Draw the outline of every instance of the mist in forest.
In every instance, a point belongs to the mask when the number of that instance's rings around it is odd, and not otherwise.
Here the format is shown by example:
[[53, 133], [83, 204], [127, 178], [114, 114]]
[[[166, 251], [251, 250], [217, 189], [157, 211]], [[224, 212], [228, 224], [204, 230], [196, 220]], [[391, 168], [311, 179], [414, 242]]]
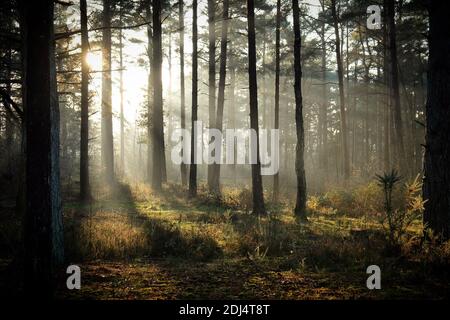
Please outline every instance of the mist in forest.
[[[412, 178], [421, 171], [425, 130], [423, 126], [426, 95], [426, 20], [413, 5], [407, 6], [399, 28], [410, 28], [408, 34], [399, 33], [400, 51], [400, 92], [403, 150], [409, 160], [407, 167], [399, 166], [396, 154], [396, 115], [390, 106], [391, 95], [386, 85], [387, 77], [383, 58], [387, 49], [383, 41], [386, 30], [370, 30], [366, 28], [367, 15], [359, 15], [369, 6], [363, 2], [339, 4], [342, 17], [339, 26], [341, 57], [343, 68], [346, 123], [346, 155], [343, 154], [343, 129], [340, 122], [339, 88], [335, 50], [336, 45], [330, 3], [311, 0], [301, 4], [302, 83], [305, 148], [305, 169], [310, 194], [324, 191], [325, 186], [339, 185], [349, 181], [365, 182], [373, 178], [375, 174], [396, 167]], [[152, 92], [148, 81], [152, 79], [149, 51], [152, 42], [144, 23], [152, 18], [142, 3], [111, 1], [111, 96], [114, 172], [119, 178], [134, 181], [152, 181], [151, 140], [148, 135]], [[55, 7], [56, 58], [60, 119], [61, 178], [64, 187], [75, 189], [79, 183], [80, 151], [80, 123], [81, 59], [88, 64], [89, 81], [89, 151], [90, 173], [93, 184], [102, 174], [101, 112], [103, 67], [102, 50], [102, 2], [87, 1], [88, 29], [88, 51], [84, 57], [80, 57], [81, 34], [72, 30], [80, 29], [80, 9], [78, 5]], [[296, 146], [292, 19], [288, 2], [281, 4], [279, 45], [278, 98], [275, 91], [276, 70], [276, 1], [257, 1], [255, 22], [257, 43], [258, 120], [260, 129], [275, 129], [275, 99], [279, 104], [278, 114], [280, 174], [285, 192], [295, 191], [296, 182], [293, 176]], [[184, 42], [184, 87], [185, 123], [191, 128], [192, 56], [192, 11], [188, 3], [183, 12], [185, 23], [181, 35], [177, 7], [163, 1], [161, 66], [165, 165], [168, 182], [181, 183], [180, 168], [171, 161], [170, 154], [176, 144], [171, 138], [174, 130], [181, 129], [180, 36]], [[228, 40], [222, 129], [246, 129], [250, 127], [245, 10], [232, 1], [228, 24]], [[219, 82], [222, 5], [214, 4], [214, 66], [210, 64], [209, 47], [208, 2], [202, 0], [199, 4], [198, 34], [198, 118], [206, 129], [216, 126], [209, 120], [211, 104], [216, 109]], [[250, 165], [225, 165], [221, 174], [221, 184], [238, 186], [250, 184]], [[7, 147], [16, 150], [11, 156], [16, 156], [20, 147], [20, 132], [16, 128], [11, 141], [5, 136]], [[207, 183], [208, 165], [198, 165], [198, 181]], [[19, 95], [20, 83], [11, 83], [11, 91]], [[268, 177], [264, 184], [267, 189], [272, 188], [272, 181]], [[11, 60], [20, 58], [12, 53]], [[14, 74], [19, 75], [18, 70], [9, 70]], [[214, 76], [211, 84], [211, 68]]]
[[[55, 284], [55, 273], [70, 261], [84, 263], [173, 257], [190, 261], [190, 271], [195, 270], [194, 261], [237, 258], [236, 272], [244, 272], [241, 263], [264, 260], [280, 258], [295, 271], [324, 269], [333, 274], [331, 252], [342, 252], [336, 267], [345, 270], [352, 262], [365, 271], [369, 248], [376, 248], [375, 260], [403, 254], [407, 262], [417, 259], [428, 240], [440, 253], [420, 258], [444, 266], [448, 263], [448, 242], [450, 226], [449, 125], [450, 28], [443, 2], [414, 0], [300, 0], [113, 0], [39, 1], [11, 0], [0, 3], [1, 34], [0, 39], [0, 208], [4, 221], [2, 230], [5, 266], [21, 265], [26, 275], [22, 280], [24, 293], [36, 294], [38, 285], [47, 294], [65, 297], [60, 284]], [[386, 298], [391, 293], [376, 297], [362, 291], [354, 294], [363, 298]], [[430, 288], [445, 281], [437, 270]], [[280, 290], [275, 297], [284, 299], [286, 292], [276, 284], [270, 284]], [[387, 281], [398, 281], [393, 269], [388, 271]], [[263, 293], [243, 295], [248, 299], [268, 297]], [[349, 298], [350, 289], [335, 296]], [[96, 274], [96, 265], [89, 265], [88, 272]], [[335, 248], [336, 237], [345, 243]], [[14, 249], [20, 242], [23, 253]], [[147, 297], [141, 291], [135, 297]]]

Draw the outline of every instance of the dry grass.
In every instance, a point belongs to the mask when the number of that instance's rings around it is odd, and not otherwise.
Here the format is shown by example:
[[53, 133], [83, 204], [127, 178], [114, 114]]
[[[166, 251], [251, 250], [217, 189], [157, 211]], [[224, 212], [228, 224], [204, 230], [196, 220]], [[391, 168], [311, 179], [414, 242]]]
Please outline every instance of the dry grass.
[[[339, 270], [358, 269], [371, 260], [384, 260], [386, 255], [386, 237], [380, 222], [380, 205], [378, 201], [380, 191], [372, 184], [349, 191], [328, 193], [321, 198], [312, 196], [308, 202], [310, 215], [308, 224], [298, 224], [288, 207], [282, 205], [278, 213], [273, 212], [266, 217], [259, 218], [250, 214], [246, 203], [240, 206], [241, 201], [248, 196], [248, 191], [225, 189], [220, 199], [210, 194], [202, 186], [197, 200], [187, 200], [183, 188], [170, 184], [162, 195], [154, 194], [149, 187], [140, 183], [129, 187], [129, 198], [112, 201], [99, 201], [93, 208], [66, 209], [66, 232], [70, 245], [68, 251], [74, 259], [90, 260], [101, 259], [142, 259], [158, 257], [171, 257], [204, 261], [219, 258], [246, 258], [254, 261], [272, 257], [286, 257], [291, 265], [298, 264], [301, 268]], [[411, 241], [421, 234], [421, 223], [418, 221], [410, 227], [408, 236], [404, 240], [404, 252], [414, 259]], [[343, 214], [349, 208], [353, 208], [352, 214]], [[445, 249], [441, 252], [442, 256], [446, 254]]]
[[[217, 298], [285, 298], [292, 299], [315, 298], [346, 298], [419, 297], [445, 297], [448, 287], [450, 259], [450, 243], [442, 244], [421, 241], [421, 224], [419, 220], [409, 228], [407, 236], [403, 239], [400, 255], [392, 256], [386, 250], [386, 232], [381, 226], [377, 190], [373, 184], [351, 190], [330, 192], [322, 196], [310, 197], [308, 202], [309, 222], [305, 224], [297, 223], [287, 198], [277, 205], [268, 204], [271, 212], [268, 217], [258, 218], [250, 214], [248, 190], [225, 189], [220, 198], [208, 193], [205, 187], [201, 187], [198, 199], [190, 200], [185, 197], [185, 190], [179, 185], [168, 185], [162, 194], [156, 194], [145, 184], [135, 184], [112, 190], [99, 190], [96, 194], [98, 199], [89, 206], [81, 206], [75, 202], [65, 204], [64, 214], [66, 241], [66, 254], [68, 261], [83, 265], [89, 275], [84, 280], [85, 290], [79, 297], [115, 298], [201, 298], [208, 294]], [[383, 271], [384, 291], [376, 294], [368, 292], [365, 287], [365, 270], [369, 264], [379, 264]], [[140, 275], [158, 279], [158, 284], [138, 280]], [[112, 264], [111, 279], [107, 281], [102, 278], [102, 273], [107, 275]], [[243, 277], [239, 282], [232, 281], [233, 277]], [[119, 295], [116, 288], [123, 288]], [[207, 270], [219, 278], [210, 276]]]

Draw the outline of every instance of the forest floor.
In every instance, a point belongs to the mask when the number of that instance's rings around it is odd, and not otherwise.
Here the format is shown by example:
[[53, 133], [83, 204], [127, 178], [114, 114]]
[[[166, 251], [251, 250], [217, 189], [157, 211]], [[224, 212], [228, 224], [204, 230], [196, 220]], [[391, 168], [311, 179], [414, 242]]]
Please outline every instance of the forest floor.
[[[68, 250], [82, 270], [82, 289], [75, 291], [61, 290], [61, 298], [90, 299], [329, 299], [440, 298], [449, 296], [449, 279], [441, 264], [433, 274], [425, 262], [411, 256], [385, 253], [384, 245], [385, 237], [378, 221], [363, 216], [351, 217], [324, 210], [311, 213], [307, 224], [301, 224], [296, 221], [290, 209], [293, 205], [283, 202], [276, 206], [268, 204], [269, 218], [256, 218], [249, 213], [251, 193], [247, 191], [226, 190], [220, 200], [202, 190], [197, 200], [188, 200], [180, 186], [170, 185], [162, 194], [155, 194], [143, 185], [124, 185], [115, 200], [99, 201], [89, 208], [84, 222], [66, 232], [81, 235], [85, 243]], [[382, 290], [368, 290], [366, 268], [372, 264], [379, 265], [382, 271]], [[84, 211], [75, 203], [66, 207], [66, 221]]]
[[[449, 298], [449, 269], [447, 252], [416, 253], [414, 240], [405, 245], [407, 253], [393, 254], [385, 251], [385, 234], [377, 221], [366, 216], [355, 217], [342, 214], [335, 210], [319, 210], [314, 198], [309, 201], [309, 223], [298, 223], [291, 212], [292, 204], [284, 201], [277, 205], [268, 204], [269, 217], [256, 218], [249, 211], [250, 191], [227, 190], [220, 200], [202, 189], [197, 200], [189, 200], [180, 186], [170, 185], [158, 195], [142, 184], [128, 185], [123, 184], [117, 191], [97, 193], [95, 202], [88, 206], [81, 206], [77, 201], [66, 201], [64, 208], [65, 236], [67, 264], [77, 264], [81, 269], [81, 290], [68, 290], [65, 286], [66, 275], [62, 275], [58, 297], [62, 299], [388, 299]], [[379, 265], [382, 272], [382, 290], [368, 290], [366, 268], [373, 264]], [[0, 273], [7, 277], [7, 260], [1, 260]]]

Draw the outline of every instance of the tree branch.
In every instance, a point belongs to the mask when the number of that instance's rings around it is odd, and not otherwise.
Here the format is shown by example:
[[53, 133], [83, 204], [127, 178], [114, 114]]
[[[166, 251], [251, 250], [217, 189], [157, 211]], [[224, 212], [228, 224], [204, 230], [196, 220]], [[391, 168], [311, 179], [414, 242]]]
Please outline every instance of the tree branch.
[[[117, 26], [103, 27], [99, 27], [87, 30], [89, 31], [87, 32], [101, 31], [99, 30], [110, 29], [131, 29], [138, 28], [142, 26], [148, 25], [152, 22], [147, 21], [145, 22], [134, 25], [126, 26]], [[60, 40], [81, 33], [81, 29], [78, 29], [80, 30], [76, 30], [62, 33], [56, 33], [55, 36], [55, 40]]]
[[[2, 89], [0, 89], [0, 94], [3, 100], [3, 105], [5, 108], [12, 116], [17, 122], [19, 122], [23, 121], [23, 112], [20, 108], [11, 98], [7, 92]], [[10, 106], [14, 109], [18, 116], [18, 118], [11, 109]]]

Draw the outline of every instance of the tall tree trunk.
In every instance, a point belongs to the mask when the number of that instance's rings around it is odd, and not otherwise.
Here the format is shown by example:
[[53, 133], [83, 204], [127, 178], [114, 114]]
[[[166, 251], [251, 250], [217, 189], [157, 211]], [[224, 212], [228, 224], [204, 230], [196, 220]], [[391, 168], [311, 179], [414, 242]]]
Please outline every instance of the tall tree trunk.
[[350, 175], [350, 170], [348, 142], [348, 132], [346, 114], [346, 105], [344, 89], [344, 85], [343, 66], [341, 54], [341, 44], [339, 32], [339, 23], [338, 16], [336, 10], [336, 0], [331, 0], [331, 8], [333, 20], [333, 24], [335, 33], [335, 42], [336, 60], [338, 69], [339, 89], [340, 103], [341, 131], [341, 135], [343, 155], [342, 159], [343, 159], [344, 178], [347, 180]]
[[[366, 49], [364, 44], [364, 40], [361, 34], [361, 40], [360, 42], [362, 50], [362, 62], [364, 69], [364, 94], [365, 114], [363, 122], [364, 130], [364, 137], [363, 141], [364, 149], [364, 155], [362, 163], [362, 168], [365, 173], [367, 173], [367, 167], [364, 167], [364, 164], [370, 163], [370, 132], [369, 123], [370, 113], [369, 100], [370, 72], [370, 63], [367, 62], [366, 53]], [[368, 42], [367, 44], [367, 48], [369, 56], [371, 56], [371, 51]]]
[[[320, 176], [320, 187], [322, 188], [325, 181], [328, 177], [328, 164], [327, 141], [327, 120], [328, 98], [327, 71], [327, 57], [326, 38], [326, 34], [325, 21], [322, 21], [321, 24], [320, 36], [321, 46], [321, 70], [322, 90], [321, 105], [319, 109], [318, 121], [319, 153], [319, 166], [321, 171]], [[320, 2], [322, 13], [326, 12], [325, 11], [325, 4], [324, 0], [321, 0]]]
[[114, 172], [114, 158], [113, 135], [112, 112], [112, 87], [111, 68], [112, 64], [111, 59], [111, 5], [110, 0], [103, 0], [103, 14], [102, 19], [103, 23], [102, 36], [102, 72], [102, 124], [101, 128], [102, 144], [102, 160], [105, 178], [108, 183], [111, 184], [115, 181]]
[[302, 73], [301, 62], [301, 37], [298, 0], [292, 0], [293, 14], [294, 34], [295, 38], [294, 43], [294, 75], [295, 81], [294, 85], [295, 99], [295, 110], [296, 132], [297, 143], [296, 148], [296, 152], [295, 169], [297, 177], [297, 191], [295, 211], [295, 214], [300, 220], [307, 221], [306, 212], [306, 181], [304, 165], [304, 136], [303, 113], [302, 91], [301, 84]]
[[[349, 38], [349, 24], [348, 19], [345, 22], [345, 30], [342, 22], [341, 24], [341, 36], [340, 40], [341, 44], [341, 56], [343, 55], [344, 49], [344, 29], [345, 31], [345, 77], [345, 83], [344, 88], [346, 88], [345, 94], [346, 108], [346, 120], [350, 114], [351, 123], [350, 121], [346, 122], [347, 130], [347, 140], [348, 164], [349, 168], [353, 168], [355, 165], [355, 152], [356, 146], [355, 141], [355, 137], [357, 125], [357, 121], [355, 121], [355, 117], [351, 117], [352, 111], [355, 115], [357, 112], [357, 102], [356, 95], [353, 96], [353, 105], [351, 104], [350, 93], [350, 86], [351, 88], [350, 79]], [[354, 75], [355, 79], [353, 87], [356, 87], [357, 80], [357, 76], [356, 67], [358, 62], [355, 58], [355, 71]], [[347, 7], [349, 4], [349, 0], [345, 0], [345, 4], [342, 4]], [[344, 175], [345, 173], [345, 156], [343, 160], [344, 166]], [[350, 149], [350, 140], [353, 142], [352, 149]], [[341, 5], [341, 0], [338, 7], [340, 11]], [[337, 17], [339, 17], [340, 12], [341, 11], [337, 12]], [[343, 57], [342, 60], [343, 63]]]
[[[149, 23], [147, 26], [147, 53], [149, 64], [149, 70], [147, 86], [147, 164], [147, 182], [150, 183], [152, 182], [152, 149], [154, 148], [153, 141], [152, 117], [153, 107], [153, 57], [153, 34], [152, 27]], [[152, 19], [151, 6], [151, 0], [146, 0], [145, 6], [145, 10], [146, 20], [149, 21]]]
[[[236, 128], [236, 105], [235, 107], [236, 101], [235, 97], [236, 79], [236, 66], [235, 62], [234, 53], [231, 46], [229, 56], [229, 69], [230, 77], [229, 100], [229, 119], [231, 128]], [[232, 174], [232, 178], [233, 184], [236, 184], [237, 178], [236, 168], [237, 156], [237, 147], [235, 143], [234, 146], [233, 159], [233, 163], [231, 166]], [[232, 34], [232, 26], [231, 24], [230, 29], [230, 34]]]
[[[219, 76], [219, 86], [217, 107], [217, 111], [215, 128], [222, 131], [223, 127], [223, 117], [225, 98], [226, 73], [227, 51], [228, 36], [229, 8], [229, 0], [224, 0], [223, 3], [222, 28], [221, 33], [220, 65]], [[214, 170], [213, 173], [212, 190], [217, 193], [220, 192], [220, 170], [221, 168], [219, 162], [212, 165]], [[219, 146], [219, 150], [216, 150], [220, 156], [222, 155], [221, 151], [222, 143], [217, 146]]]
[[54, 49], [53, 10], [53, 0], [43, 1], [23, 1], [25, 31], [24, 38], [26, 49], [26, 96], [25, 116], [26, 138], [26, 192], [25, 235], [25, 290], [33, 299], [51, 296], [54, 290], [54, 280], [57, 268], [63, 261], [63, 237], [59, 171], [59, 116]]
[[423, 195], [427, 202], [425, 203], [424, 224], [428, 227], [437, 235], [441, 236], [444, 241], [450, 238], [450, 119], [450, 21], [447, 10], [447, 5], [444, 1], [431, 0], [428, 7], [430, 20], [429, 45], [428, 94], [426, 109], [426, 123], [427, 127], [426, 136], [425, 161], [425, 175], [423, 187]]
[[189, 196], [194, 198], [197, 194], [197, 173], [196, 156], [195, 154], [196, 148], [195, 148], [197, 136], [195, 128], [195, 122], [197, 121], [198, 101], [198, 52], [197, 43], [198, 39], [197, 20], [197, 0], [193, 0], [192, 5], [193, 15], [192, 38], [193, 49], [192, 54], [192, 111], [191, 120], [192, 124], [191, 141], [191, 161], [189, 173]]
[[257, 215], [265, 215], [266, 213], [264, 202], [261, 171], [259, 136], [258, 113], [258, 93], [256, 63], [255, 15], [254, 10], [254, 0], [247, 0], [248, 39], [248, 47], [249, 63], [248, 67], [249, 77], [250, 114], [250, 126], [256, 133], [256, 141], [251, 141], [252, 145], [256, 142], [256, 163], [252, 163], [252, 181], [253, 203], [253, 213]]
[[322, 53], [321, 57], [322, 75], [322, 104], [319, 115], [319, 120], [321, 123], [319, 126], [321, 139], [320, 140], [321, 150], [320, 155], [323, 173], [323, 177], [326, 179], [328, 176], [328, 126], [327, 122], [328, 100], [327, 70], [327, 55], [326, 42], [325, 23], [323, 23], [321, 27], [321, 39]]
[[[169, 79], [167, 93], [168, 91], [166, 107], [167, 113], [167, 138], [168, 136], [167, 147], [164, 151], [165, 151], [165, 155], [163, 163], [165, 166], [167, 165], [165, 160], [167, 156], [166, 152], [169, 152], [169, 159], [170, 157], [170, 153], [172, 149], [172, 145], [171, 140], [173, 130], [174, 122], [173, 112], [171, 99], [173, 94], [172, 89], [172, 32], [169, 32], [168, 39], [168, 75]], [[163, 168], [163, 182], [167, 184], [167, 168]], [[170, 163], [169, 168], [171, 172], [172, 167]]]
[[[181, 128], [184, 129], [186, 128], [186, 119], [185, 108], [186, 110], [185, 101], [185, 92], [184, 69], [184, 17], [183, 0], [180, 0], [178, 4], [179, 6], [179, 29], [180, 43], [179, 47], [180, 61], [180, 96], [181, 94], [180, 103], [180, 109]], [[187, 166], [183, 161], [180, 168], [182, 185], [187, 187]], [[181, 151], [185, 153], [185, 150]]]
[[[387, 172], [391, 169], [391, 150], [390, 139], [391, 135], [390, 116], [390, 98], [389, 94], [390, 80], [390, 74], [389, 70], [390, 66], [389, 60], [388, 39], [388, 32], [386, 22], [383, 26], [383, 74], [384, 88], [385, 90], [384, 95], [385, 99], [383, 99], [384, 104], [384, 146], [383, 155], [384, 153], [383, 163], [384, 171]], [[383, 17], [384, 21], [387, 21], [387, 10], [383, 10]], [[387, 0], [383, 0], [383, 7], [387, 8]]]
[[[280, 36], [281, 14], [281, 0], [277, 0], [276, 26], [275, 52], [275, 92], [274, 129], [279, 131], [279, 116], [280, 94]], [[273, 202], [278, 202], [279, 196], [279, 171], [274, 175], [273, 188]]]
[[[358, 146], [362, 145], [362, 142], [358, 143], [357, 140], [360, 140], [361, 136], [358, 131], [359, 129], [358, 123], [360, 123], [356, 117], [352, 117], [352, 120], [350, 124], [351, 128], [352, 135], [351, 139], [352, 143], [350, 165], [359, 166], [359, 150]], [[348, 88], [347, 92], [347, 96], [349, 103], [349, 110], [352, 109], [353, 114], [356, 115], [358, 114], [358, 107], [357, 98], [354, 94], [352, 101], [353, 103], [350, 107], [350, 97], [348, 93], [350, 88], [349, 76], [346, 83]], [[358, 81], [358, 62], [356, 58], [354, 62], [353, 81], [356, 84]]]
[[80, 199], [84, 202], [90, 200], [89, 163], [89, 87], [88, 89], [89, 81], [89, 66], [86, 58], [89, 50], [89, 44], [87, 22], [87, 7], [86, 0], [80, 0], [81, 36], [82, 57], [81, 61], [82, 65], [81, 84], [81, 115], [80, 138]]
[[398, 61], [397, 54], [396, 32], [395, 13], [395, 0], [387, 0], [387, 16], [388, 20], [387, 22], [389, 45], [389, 50], [391, 79], [390, 93], [392, 102], [394, 107], [393, 112], [394, 117], [393, 122], [395, 134], [396, 163], [397, 167], [403, 171], [406, 167], [406, 158], [403, 137], [403, 130], [401, 109], [401, 105], [399, 83]]
[[162, 190], [163, 172], [163, 159], [162, 154], [164, 154], [164, 139], [163, 116], [162, 73], [162, 40], [161, 35], [162, 31], [161, 26], [161, 0], [153, 0], [152, 25], [153, 23], [153, 36], [152, 40], [153, 48], [153, 64], [152, 68], [153, 78], [153, 107], [152, 122], [153, 136], [153, 166], [152, 187], [156, 190]]
[[[209, 91], [208, 95], [209, 115], [209, 127], [214, 128], [216, 124], [215, 116], [216, 114], [215, 100], [216, 98], [216, 79], [215, 81], [216, 73], [216, 47], [215, 12], [216, 7], [215, 0], [208, 0], [208, 36], [209, 46], [208, 77], [208, 85]], [[211, 191], [214, 191], [214, 173], [215, 169], [212, 164], [208, 166], [208, 175], [207, 179], [208, 183], [208, 186]]]
[[[384, 99], [380, 89], [380, 85], [374, 85], [377, 90], [376, 110], [377, 114], [376, 119], [376, 138], [377, 166], [377, 170], [382, 170], [383, 156], [382, 147], [383, 143], [382, 116], [382, 109]], [[376, 83], [382, 84], [381, 67], [381, 55], [377, 53], [377, 74], [376, 79], [377, 79]], [[380, 46], [381, 43], [377, 44]]]
[[262, 104], [262, 122], [263, 122], [262, 126], [265, 130], [268, 126], [267, 115], [267, 94], [266, 73], [266, 53], [267, 49], [266, 33], [265, 26], [263, 26], [262, 38], [263, 40], [262, 61], [262, 87], [263, 85], [262, 96], [263, 99]]
[[[125, 120], [124, 113], [124, 100], [123, 77], [123, 37], [122, 30], [120, 27], [119, 32], [119, 76], [120, 106], [120, 166], [121, 174], [125, 175], [125, 131], [124, 124]], [[122, 0], [120, 0], [119, 6], [120, 6], [119, 10], [119, 14], [120, 26], [122, 27], [123, 21], [122, 23], [123, 17], [123, 7]]]

